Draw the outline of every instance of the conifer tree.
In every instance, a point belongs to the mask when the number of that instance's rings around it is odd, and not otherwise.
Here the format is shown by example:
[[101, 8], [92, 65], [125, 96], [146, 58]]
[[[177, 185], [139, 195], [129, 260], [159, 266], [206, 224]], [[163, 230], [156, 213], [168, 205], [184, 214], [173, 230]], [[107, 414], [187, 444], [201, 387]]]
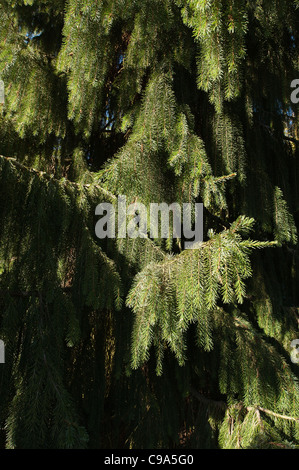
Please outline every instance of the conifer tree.
[[[299, 0], [101, 0], [0, 0], [0, 77], [5, 87], [5, 101], [0, 107], [0, 339], [5, 343], [5, 364], [0, 364], [0, 446], [7, 448], [209, 448], [295, 448], [299, 442], [298, 365], [291, 344], [298, 337], [299, 287], [299, 256], [297, 234], [299, 219], [298, 108], [291, 100], [291, 81], [298, 78]], [[184, 240], [171, 236], [100, 239], [95, 234], [97, 204], [105, 202], [116, 206], [121, 194], [131, 203], [204, 204], [204, 241], [193, 249], [185, 249]]]

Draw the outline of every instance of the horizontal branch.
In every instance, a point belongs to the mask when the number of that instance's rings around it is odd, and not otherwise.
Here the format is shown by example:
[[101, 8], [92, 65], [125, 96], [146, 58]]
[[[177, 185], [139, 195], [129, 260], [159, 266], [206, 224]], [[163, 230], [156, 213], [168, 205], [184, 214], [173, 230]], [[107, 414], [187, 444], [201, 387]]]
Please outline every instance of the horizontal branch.
[[197, 400], [206, 405], [209, 406], [211, 405], [216, 407], [220, 409], [226, 410], [227, 409], [227, 405], [225, 402], [221, 401], [217, 401], [206, 397], [200, 393], [195, 390], [196, 389], [191, 388], [191, 393]]
[[[41, 292], [37, 291], [12, 291], [1, 289], [0, 292], [0, 298], [3, 298], [8, 295], [8, 296], [13, 297], [19, 298], [38, 297], [40, 296]], [[72, 291], [72, 287], [68, 286], [70, 287], [61, 287], [62, 292], [68, 293]]]
[[[275, 136], [272, 130], [269, 126], [265, 124], [260, 121], [259, 122], [260, 126], [264, 127], [269, 133], [273, 139], [278, 140], [279, 140], [278, 137]], [[299, 144], [299, 140], [293, 137], [286, 136], [284, 133], [283, 135], [279, 136], [284, 140], [286, 140], [296, 144]]]
[[299, 418], [296, 418], [285, 415], [283, 415], [261, 407], [259, 406], [254, 407], [248, 406], [250, 407], [246, 407], [247, 411], [258, 411], [263, 412], [267, 414], [278, 418], [281, 419], [293, 421], [299, 423]]
[[285, 140], [293, 142], [291, 143], [299, 144], [299, 140], [295, 138], [284, 135], [283, 138]]
[[[212, 405], [216, 407], [221, 409], [226, 410], [229, 408], [227, 404], [225, 402], [221, 401], [217, 401], [206, 397], [198, 392], [192, 388], [191, 390], [191, 394], [202, 403], [208, 405]], [[259, 406], [249, 406], [245, 408], [248, 412], [251, 411], [258, 411], [275, 417], [281, 419], [293, 421], [298, 423], [299, 422], [299, 418], [296, 418], [281, 414], [272, 411]], [[240, 407], [240, 404], [236, 405]]]
[[225, 221], [218, 216], [214, 214], [205, 207], [204, 206], [204, 211], [206, 212], [209, 217], [210, 218], [216, 223], [220, 225], [225, 229], [229, 229], [231, 225], [229, 222]]
[[52, 181], [60, 184], [64, 182], [69, 185], [75, 187], [79, 189], [82, 188], [87, 188], [94, 187], [104, 194], [108, 196], [110, 199], [115, 200], [117, 199], [115, 195], [104, 189], [104, 188], [97, 184], [91, 183], [93, 184], [82, 184], [65, 179], [61, 180], [53, 178], [53, 176], [46, 172], [38, 170], [34, 168], [28, 167], [24, 165], [14, 158], [12, 157], [7, 157], [0, 154], [0, 158], [1, 158], [12, 163], [16, 167], [24, 171], [30, 172], [35, 174], [40, 177], [45, 177]]

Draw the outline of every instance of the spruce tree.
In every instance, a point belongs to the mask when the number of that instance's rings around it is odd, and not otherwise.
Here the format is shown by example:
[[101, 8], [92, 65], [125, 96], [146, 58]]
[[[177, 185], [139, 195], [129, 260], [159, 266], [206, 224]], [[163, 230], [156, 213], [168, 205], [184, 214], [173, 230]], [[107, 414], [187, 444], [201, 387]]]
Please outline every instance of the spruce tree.
[[[5, 364], [0, 364], [0, 420], [2, 448], [131, 448], [204, 449], [295, 448], [299, 442], [298, 367], [292, 344], [298, 337], [299, 278], [297, 230], [299, 221], [298, 108], [291, 100], [291, 82], [299, 77], [298, 46], [299, 42], [299, 0], [101, 0], [0, 0], [0, 77], [5, 87], [5, 101], [0, 106], [0, 336], [5, 345]], [[121, 194], [131, 203], [204, 203], [204, 240], [195, 249], [185, 249], [184, 240], [170, 236], [100, 239], [95, 234], [97, 204], [105, 202], [116, 206]]]

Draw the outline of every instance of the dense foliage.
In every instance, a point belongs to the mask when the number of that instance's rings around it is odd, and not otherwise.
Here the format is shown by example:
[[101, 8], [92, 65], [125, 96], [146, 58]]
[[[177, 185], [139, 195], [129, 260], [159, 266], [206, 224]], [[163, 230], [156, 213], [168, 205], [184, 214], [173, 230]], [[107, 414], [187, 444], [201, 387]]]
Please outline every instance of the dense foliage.
[[[0, 77], [5, 83], [5, 102], [0, 109], [0, 336], [5, 344], [5, 364], [0, 365], [0, 423], [2, 448], [294, 448], [299, 442], [298, 365], [291, 361], [291, 342], [298, 337], [299, 277], [297, 232], [299, 221], [298, 108], [290, 101], [292, 79], [298, 78], [299, 2], [288, 0], [38, 0], [0, 0]], [[117, 205], [118, 195], [125, 195], [129, 203], [204, 203], [204, 241], [196, 249], [184, 250], [184, 240], [162, 237], [99, 239], [95, 233], [95, 209], [101, 201]]]

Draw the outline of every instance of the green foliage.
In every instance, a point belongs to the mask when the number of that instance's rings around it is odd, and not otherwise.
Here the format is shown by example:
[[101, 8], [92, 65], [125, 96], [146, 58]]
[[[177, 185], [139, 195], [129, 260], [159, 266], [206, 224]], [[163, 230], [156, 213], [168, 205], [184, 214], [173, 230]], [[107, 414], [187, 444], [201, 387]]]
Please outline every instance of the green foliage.
[[[0, 432], [7, 448], [296, 448], [298, 444], [298, 366], [291, 361], [290, 344], [298, 335], [298, 211], [298, 111], [290, 102], [290, 83], [298, 74], [298, 1], [168, 0], [107, 0], [99, 2], [78, 0], [6, 1], [0, 1], [0, 75], [5, 84], [5, 103], [0, 110], [0, 335], [6, 346], [6, 364], [0, 366]], [[118, 195], [125, 195], [128, 203], [204, 203], [204, 240], [194, 249], [184, 251], [184, 239], [143, 238], [97, 239], [95, 232], [95, 206], [108, 201], [117, 209]]]
[[[245, 218], [241, 218], [231, 225], [231, 229], [217, 235], [212, 235], [211, 240], [203, 244], [197, 249], [186, 250], [177, 257], [169, 257], [162, 263], [151, 263], [137, 275], [127, 301], [127, 305], [132, 308], [136, 316], [132, 342], [133, 355], [132, 360], [133, 367], [138, 367], [148, 359], [148, 352], [154, 337], [158, 336], [157, 348], [159, 354], [168, 345], [177, 357], [179, 364], [183, 365], [185, 361], [184, 354], [186, 347], [184, 335], [190, 323], [196, 323], [198, 331], [198, 343], [205, 350], [210, 352], [213, 348], [212, 332], [214, 327], [214, 311], [220, 297], [224, 304], [243, 303], [245, 292], [244, 280], [252, 274], [248, 256], [249, 250], [270, 246], [272, 243], [243, 241], [240, 236], [239, 232], [246, 231], [251, 227], [253, 221]], [[160, 361], [157, 369], [162, 372]]]

